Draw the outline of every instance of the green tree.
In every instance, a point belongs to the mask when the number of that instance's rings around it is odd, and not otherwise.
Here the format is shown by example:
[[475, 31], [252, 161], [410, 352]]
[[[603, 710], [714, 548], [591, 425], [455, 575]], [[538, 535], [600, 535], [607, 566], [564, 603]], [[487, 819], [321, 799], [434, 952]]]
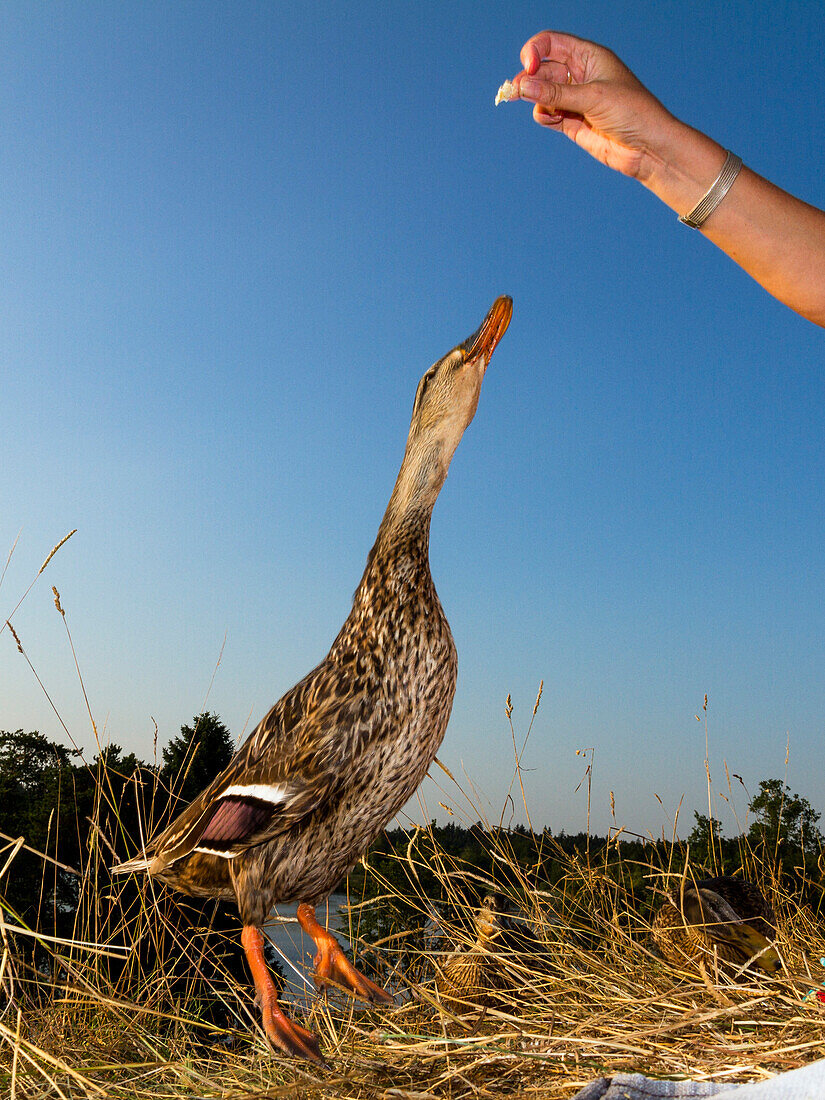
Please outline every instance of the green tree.
[[78, 818], [88, 824], [94, 821], [113, 859], [116, 852], [122, 859], [132, 845], [137, 844], [151, 823], [158, 779], [157, 770], [138, 759], [134, 753], [124, 753], [120, 746], [114, 743], [103, 748], [88, 768], [83, 768], [75, 778], [75, 799]]
[[709, 866], [715, 863], [714, 852], [718, 852], [721, 847], [719, 842], [722, 835], [723, 829], [721, 821], [711, 816], [704, 815], [694, 810], [695, 825], [688, 837], [692, 859], [704, 866]]
[[163, 752], [163, 762], [160, 770], [161, 778], [176, 797], [186, 803], [194, 799], [230, 761], [234, 753], [234, 742], [228, 729], [216, 713], [204, 712], [193, 718], [192, 725], [182, 725], [179, 737], [173, 738]]
[[[0, 832], [14, 840], [21, 838], [27, 847], [47, 854], [61, 863], [74, 864], [78, 854], [75, 824], [72, 753], [63, 746], [50, 741], [37, 731], [27, 732], [19, 730], [13, 732], [0, 732]], [[21, 847], [4, 876], [3, 891], [7, 905], [28, 923], [34, 924], [49, 913], [64, 912], [71, 903], [71, 876], [55, 864], [44, 864], [42, 858]], [[9, 841], [0, 841], [8, 849]]]
[[775, 853], [781, 855], [796, 852], [804, 855], [817, 851], [823, 839], [816, 825], [821, 815], [815, 811], [807, 799], [791, 792], [787, 785], [777, 778], [760, 781], [759, 792], [750, 802], [749, 811], [755, 816], [748, 833], [749, 841], [754, 850], [761, 850], [764, 857], [772, 858]]

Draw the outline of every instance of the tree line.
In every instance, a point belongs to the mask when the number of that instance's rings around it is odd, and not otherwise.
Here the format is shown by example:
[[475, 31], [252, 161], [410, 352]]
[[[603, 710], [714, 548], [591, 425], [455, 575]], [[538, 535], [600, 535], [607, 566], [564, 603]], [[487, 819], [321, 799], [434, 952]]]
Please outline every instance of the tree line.
[[70, 935], [78, 902], [78, 890], [92, 849], [102, 848], [109, 865], [134, 854], [151, 827], [168, 821], [199, 793], [230, 760], [235, 748], [230, 732], [217, 715], [206, 712], [195, 717], [163, 750], [160, 762], [148, 763], [112, 743], [86, 763], [78, 753], [36, 731], [0, 732], [0, 845], [7, 848], [22, 837], [24, 845], [15, 855], [0, 884], [4, 908], [30, 928], [53, 927], [58, 935]]
[[[98, 893], [105, 890], [105, 867], [135, 854], [149, 834], [165, 825], [227, 765], [234, 751], [233, 737], [218, 715], [206, 711], [194, 717], [162, 751], [161, 761], [148, 763], [112, 744], [89, 761], [38, 732], [0, 732], [0, 854], [7, 867], [0, 880], [0, 900], [9, 921], [71, 937], [75, 926], [84, 874], [95, 854]], [[428, 896], [435, 906], [456, 908], [456, 896], [471, 906], [490, 885], [517, 892], [518, 878], [551, 888], [569, 873], [571, 860], [600, 866], [647, 906], [646, 872], [654, 861], [670, 867], [674, 861], [673, 842], [624, 835], [601, 837], [534, 832], [521, 826], [501, 830], [480, 823], [466, 828], [454, 821], [442, 826], [433, 821], [426, 832], [427, 855], [413, 873], [409, 856], [410, 832], [396, 828], [381, 835], [349, 880], [351, 897], [394, 899], [363, 914], [361, 932], [376, 939], [414, 916], [404, 911], [404, 893]], [[704, 873], [741, 873], [756, 864], [797, 887], [794, 892], [820, 911], [823, 889], [823, 839], [818, 827], [820, 813], [779, 779], [765, 779], [749, 802], [749, 829], [736, 837], [725, 837], [719, 820], [698, 813], [686, 843], [677, 843], [678, 857]], [[445, 888], [444, 866], [456, 868], [466, 885], [457, 892]], [[221, 918], [226, 927], [237, 921], [233, 910]], [[207, 903], [193, 902], [196, 913]]]

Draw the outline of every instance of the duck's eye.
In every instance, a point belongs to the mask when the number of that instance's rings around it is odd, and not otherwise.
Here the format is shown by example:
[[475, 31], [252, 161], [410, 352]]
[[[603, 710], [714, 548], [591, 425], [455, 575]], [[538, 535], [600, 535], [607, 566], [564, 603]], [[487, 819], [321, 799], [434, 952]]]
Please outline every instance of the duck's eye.
[[431, 369], [423, 376], [419, 385], [418, 399], [419, 403], [423, 398], [431, 381], [435, 375], [435, 370]]

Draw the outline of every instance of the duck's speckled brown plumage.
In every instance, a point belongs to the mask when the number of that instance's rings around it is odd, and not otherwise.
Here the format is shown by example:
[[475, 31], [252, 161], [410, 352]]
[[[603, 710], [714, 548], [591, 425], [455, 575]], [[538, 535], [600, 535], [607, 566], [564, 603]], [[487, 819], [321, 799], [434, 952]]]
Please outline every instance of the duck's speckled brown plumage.
[[530, 926], [510, 917], [511, 907], [507, 898], [500, 893], [486, 895], [475, 915], [476, 941], [466, 949], [442, 955], [436, 959], [436, 986], [442, 1004], [454, 1013], [466, 1012], [475, 1006], [490, 1006], [501, 1002], [505, 990], [510, 992], [508, 999], [511, 1004], [525, 996], [524, 977], [528, 972], [532, 977], [547, 970], [549, 961], [547, 946], [539, 941]]
[[[457, 658], [452, 636], [429, 572], [426, 549], [427, 531], [422, 523], [416, 541], [375, 550], [356, 593], [353, 609], [324, 662], [294, 687], [272, 708], [228, 767], [156, 843], [152, 873], [186, 892], [237, 899], [244, 923], [263, 924], [274, 903], [300, 901], [316, 904], [325, 898], [420, 784], [443, 738], [456, 686]], [[285, 783], [293, 792], [283, 815], [243, 841], [232, 860], [195, 850], [167, 864], [165, 853], [198, 843], [198, 826], [216, 794], [238, 782]]]
[[511, 299], [498, 298], [477, 332], [428, 370], [419, 383], [404, 460], [349, 615], [325, 660], [281, 698], [263, 719], [223, 773], [137, 858], [115, 870], [144, 870], [184, 892], [236, 900], [244, 925], [244, 943], [262, 1003], [267, 1034], [282, 1048], [305, 1057], [320, 1058], [315, 1038], [283, 1018], [263, 962], [260, 929], [275, 903], [299, 901], [298, 918], [320, 947], [315, 969], [371, 998], [385, 994], [348, 967], [336, 944], [315, 923], [310, 908], [325, 898], [417, 788], [434, 758], [446, 730], [456, 684], [457, 659], [452, 637], [430, 574], [428, 551], [431, 512], [458, 442], [473, 417], [487, 364], [511, 317]]
[[693, 963], [714, 965], [718, 962], [739, 968], [756, 956], [754, 965], [772, 974], [781, 969], [781, 959], [772, 944], [776, 937], [776, 918], [771, 906], [755, 884], [726, 876], [699, 880], [696, 884], [686, 884], [682, 897], [678, 892], [666, 898], [652, 924], [652, 938], [664, 957], [677, 966]]
[[484, 896], [480, 909], [475, 915], [476, 941], [465, 950], [443, 955], [436, 960], [436, 986], [441, 1002], [449, 1011], [459, 1014], [471, 1011], [474, 1006], [489, 1006], [495, 1003], [497, 991], [502, 990], [507, 983], [506, 974], [497, 953], [504, 945], [505, 933], [510, 927], [506, 914], [507, 907], [497, 895]]

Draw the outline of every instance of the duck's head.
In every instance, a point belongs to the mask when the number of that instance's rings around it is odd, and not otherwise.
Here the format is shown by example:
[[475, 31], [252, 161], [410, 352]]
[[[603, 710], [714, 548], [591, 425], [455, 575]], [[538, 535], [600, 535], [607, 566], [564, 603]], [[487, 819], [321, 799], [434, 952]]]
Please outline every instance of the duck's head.
[[443, 483], [453, 455], [477, 408], [482, 382], [492, 354], [508, 327], [512, 314], [512, 298], [503, 296], [496, 299], [477, 331], [436, 362], [424, 373], [417, 387], [404, 463], [397, 488], [399, 506], [432, 505]]
[[775, 974], [781, 969], [782, 963], [778, 952], [768, 939], [749, 924], [742, 921], [738, 913], [715, 891], [708, 889], [690, 890], [684, 893], [684, 915], [688, 922], [702, 928], [703, 932], [711, 941], [728, 948], [733, 957], [738, 956], [743, 964], [750, 960], [767, 974]]
[[481, 905], [475, 916], [476, 929], [480, 938], [485, 939], [492, 939], [506, 926], [508, 913], [510, 908], [509, 903], [506, 898], [499, 894], [487, 894], [482, 900]]
[[769, 974], [776, 974], [782, 969], [782, 962], [778, 951], [764, 936], [747, 924], [743, 923], [726, 927], [725, 937], [738, 951], [742, 958], [742, 963], [748, 962]]
[[410, 438], [440, 446], [452, 454], [475, 413], [484, 376], [492, 354], [508, 327], [512, 314], [512, 299], [507, 296], [497, 298], [477, 331], [435, 363], [424, 373], [418, 385], [412, 415]]

